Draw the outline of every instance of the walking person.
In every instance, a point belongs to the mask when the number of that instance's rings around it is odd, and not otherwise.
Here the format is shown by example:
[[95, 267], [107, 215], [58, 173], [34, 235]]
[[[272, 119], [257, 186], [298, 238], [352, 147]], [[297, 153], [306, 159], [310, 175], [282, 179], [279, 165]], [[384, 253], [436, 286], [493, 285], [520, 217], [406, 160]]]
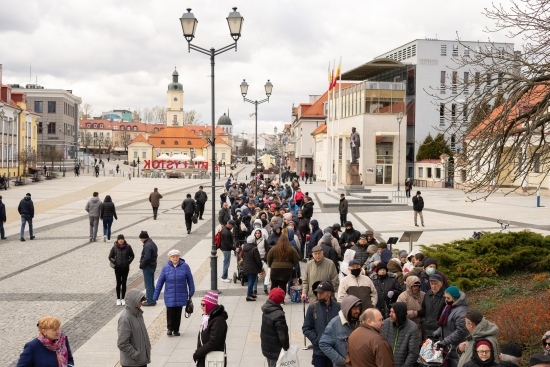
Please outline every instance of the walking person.
[[192, 228], [192, 224], [193, 216], [197, 210], [197, 206], [195, 200], [192, 199], [191, 194], [187, 193], [186, 198], [183, 202], [181, 206], [184, 212], [185, 218], [185, 223], [187, 231], [187, 234], [190, 234]]
[[115, 205], [112, 201], [110, 195], [106, 195], [104, 202], [100, 206], [100, 218], [103, 223], [103, 241], [111, 240], [111, 229], [114, 219], [118, 220]]
[[424, 207], [424, 201], [421, 195], [421, 191], [417, 191], [416, 196], [412, 199], [414, 214], [414, 220], [415, 226], [419, 227], [418, 226], [417, 220], [417, 216], [420, 216], [421, 223], [422, 227], [424, 227], [424, 223], [422, 211]]
[[339, 208], [340, 218], [340, 226], [344, 226], [347, 221], [348, 207], [348, 202], [346, 198], [344, 193], [343, 192], [340, 196]]
[[116, 173], [118, 174], [120, 169], [119, 164], [117, 164], [116, 169]]
[[298, 253], [291, 245], [287, 235], [282, 234], [279, 238], [275, 246], [268, 251], [267, 258], [267, 264], [270, 269], [271, 289], [277, 288], [278, 287], [286, 291], [286, 289], [288, 282], [291, 278], [295, 265], [299, 263], [300, 257]]
[[99, 171], [100, 173], [99, 165], [96, 165], [95, 168], [95, 174], [96, 178], [99, 177]]
[[95, 242], [97, 238], [97, 234], [100, 214], [101, 201], [98, 196], [98, 192], [93, 192], [93, 197], [86, 203], [85, 209], [88, 213], [89, 218], [90, 230], [90, 241]]
[[229, 220], [226, 225], [222, 227], [221, 234], [221, 240], [220, 249], [224, 255], [222, 275], [221, 276], [221, 281], [226, 283], [230, 283], [232, 281], [228, 277], [228, 271], [230, 263], [231, 255], [231, 251], [238, 251], [241, 249], [236, 248], [234, 242], [232, 230], [235, 225], [235, 220]]
[[147, 330], [143, 316], [143, 311], [141, 308], [146, 297], [137, 289], [130, 289], [126, 295], [125, 300], [125, 307], [120, 316], [118, 322], [117, 332], [118, 336], [117, 342], [117, 346], [120, 351], [120, 363], [122, 367], [144, 367], [151, 362], [151, 345]]
[[49, 316], [40, 319], [37, 324], [38, 330], [38, 336], [32, 340], [26, 343], [17, 363], [16, 367], [30, 367], [73, 366], [74, 362], [73, 356], [71, 350], [67, 336], [60, 330], [61, 323], [59, 319]]
[[175, 249], [168, 252], [168, 262], [163, 267], [155, 288], [153, 299], [155, 303], [158, 299], [161, 291], [164, 285], [164, 301], [167, 311], [167, 336], [180, 336], [179, 329], [180, 329], [182, 309], [185, 307], [195, 292], [195, 286], [191, 270], [189, 266], [184, 260], [180, 258], [181, 254]]
[[6, 222], [6, 210], [5, 205], [2, 201], [2, 196], [0, 196], [0, 239], [7, 239], [6, 235], [5, 237], [5, 232], [4, 225]]
[[158, 209], [160, 205], [160, 200], [164, 197], [158, 192], [158, 188], [154, 188], [154, 191], [150, 194], [149, 199], [150, 202], [153, 210], [153, 217], [155, 221], [157, 219]]
[[157, 265], [158, 249], [155, 243], [149, 237], [147, 231], [141, 231], [139, 238], [143, 245], [140, 261], [140, 268], [143, 274], [146, 293], [147, 301], [143, 306], [155, 306], [156, 302], [153, 300], [154, 290], [154, 275]]
[[409, 198], [410, 198], [411, 194], [411, 191], [413, 186], [411, 178], [407, 178], [405, 182], [405, 187], [406, 197]]
[[288, 326], [286, 322], [285, 313], [281, 305], [284, 303], [285, 295], [285, 290], [278, 288], [272, 288], [269, 294], [268, 299], [265, 304], [261, 307], [262, 313], [262, 320], [260, 336], [262, 353], [266, 358], [268, 363], [268, 367], [275, 367], [281, 350], [286, 350], [290, 347]]
[[265, 243], [263, 238], [261, 229], [256, 229], [254, 232], [252, 241], [248, 241], [243, 247], [242, 260], [243, 258], [243, 271], [247, 276], [247, 285], [248, 285], [246, 301], [256, 301], [257, 296], [253, 293], [253, 289], [256, 283], [258, 275], [263, 269], [262, 259], [258, 248], [256, 244], [256, 239]]
[[24, 198], [20, 202], [18, 207], [18, 211], [21, 216], [21, 221], [20, 240], [25, 242], [24, 233], [26, 224], [28, 221], [30, 238], [32, 241], [35, 237], [33, 234], [33, 227], [32, 220], [34, 217], [34, 207], [33, 203], [31, 199], [31, 194], [27, 193]]
[[127, 283], [127, 280], [131, 264], [135, 257], [132, 247], [126, 242], [123, 234], [119, 234], [116, 241], [111, 249], [108, 257], [110, 262], [114, 265], [114, 269], [116, 281], [116, 293], [117, 297], [116, 306], [125, 305], [125, 299]]
[[[228, 327], [227, 323], [228, 315], [223, 305], [218, 305], [218, 295], [215, 291], [210, 291], [202, 298], [200, 306], [202, 311], [202, 320], [197, 339], [197, 348], [193, 354], [193, 359], [198, 367], [207, 367], [205, 361], [209, 353], [214, 352], [226, 352], [226, 340]], [[224, 365], [227, 365], [227, 359], [224, 355]]]
[[195, 197], [194, 198], [197, 204], [197, 214], [199, 218], [197, 219], [203, 220], [203, 215], [205, 207], [205, 204], [208, 198], [206, 192], [203, 191], [203, 186], [199, 186], [199, 190], [195, 193]]

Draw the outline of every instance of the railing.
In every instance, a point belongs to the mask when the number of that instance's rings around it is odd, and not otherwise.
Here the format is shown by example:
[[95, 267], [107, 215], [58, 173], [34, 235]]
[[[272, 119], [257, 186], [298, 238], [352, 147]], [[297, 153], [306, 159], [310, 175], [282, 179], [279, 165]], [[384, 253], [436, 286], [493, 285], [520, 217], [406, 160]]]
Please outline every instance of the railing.
[[392, 202], [405, 203], [409, 200], [408, 199], [404, 190], [402, 191], [392, 191]]

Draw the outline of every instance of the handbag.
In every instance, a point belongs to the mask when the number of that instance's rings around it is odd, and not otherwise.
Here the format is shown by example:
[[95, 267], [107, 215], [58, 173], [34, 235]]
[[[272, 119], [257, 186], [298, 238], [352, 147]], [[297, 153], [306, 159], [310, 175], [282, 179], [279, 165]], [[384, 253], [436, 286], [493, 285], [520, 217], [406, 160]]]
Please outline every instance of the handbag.
[[245, 232], [248, 231], [248, 230], [245, 224], [241, 221], [240, 226], [241, 231]]
[[185, 307], [185, 318], [189, 318], [193, 312], [194, 310], [194, 306], [191, 297], [189, 297], [188, 301]]
[[192, 219], [193, 224], [197, 224], [198, 223], [198, 219], [196, 214], [193, 214]]
[[[212, 351], [208, 353], [205, 357], [205, 367], [224, 367], [225, 365], [226, 353], [226, 347], [224, 343], [224, 351]], [[202, 341], [202, 332], [199, 331], [199, 334], [201, 345], [204, 345]]]

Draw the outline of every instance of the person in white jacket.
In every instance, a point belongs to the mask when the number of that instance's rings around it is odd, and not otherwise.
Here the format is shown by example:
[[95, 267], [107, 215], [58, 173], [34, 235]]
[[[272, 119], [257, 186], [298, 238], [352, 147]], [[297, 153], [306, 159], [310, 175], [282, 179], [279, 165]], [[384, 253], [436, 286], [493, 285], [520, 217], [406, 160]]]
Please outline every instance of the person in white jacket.
[[373, 307], [377, 304], [378, 296], [376, 288], [370, 278], [362, 273], [361, 265], [359, 261], [355, 260], [351, 260], [349, 263], [348, 270], [350, 274], [344, 277], [340, 282], [337, 300], [340, 303], [348, 295], [353, 295], [357, 297], [361, 300], [364, 309]]
[[253, 228], [251, 234], [247, 237], [247, 242], [250, 243], [254, 242], [254, 234], [255, 230], [260, 229], [262, 233], [262, 237], [267, 241], [269, 235], [266, 229], [262, 227], [262, 223], [261, 219], [255, 219], [253, 223]]

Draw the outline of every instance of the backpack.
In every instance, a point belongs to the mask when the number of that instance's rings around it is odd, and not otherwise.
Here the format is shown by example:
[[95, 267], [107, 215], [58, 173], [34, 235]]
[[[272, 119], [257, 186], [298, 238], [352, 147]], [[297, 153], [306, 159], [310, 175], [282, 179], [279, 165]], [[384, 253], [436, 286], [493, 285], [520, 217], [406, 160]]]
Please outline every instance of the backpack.
[[214, 242], [215, 241], [216, 248], [220, 248], [221, 244], [221, 230], [219, 231], [215, 234]]

